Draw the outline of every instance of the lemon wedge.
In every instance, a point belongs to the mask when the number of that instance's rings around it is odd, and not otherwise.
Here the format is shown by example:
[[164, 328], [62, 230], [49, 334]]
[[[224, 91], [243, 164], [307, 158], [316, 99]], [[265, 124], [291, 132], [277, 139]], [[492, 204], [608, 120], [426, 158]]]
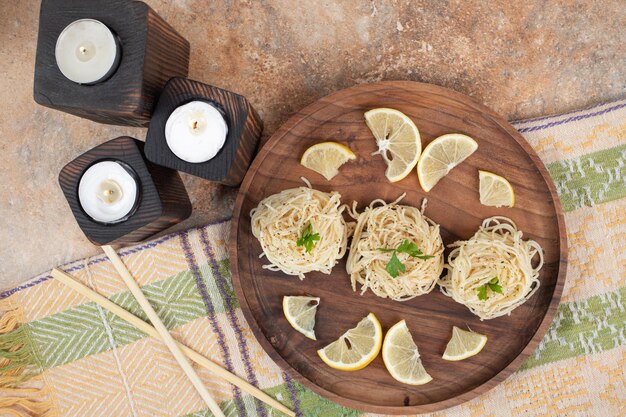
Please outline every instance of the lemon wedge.
[[304, 166], [318, 173], [323, 176], [329, 181], [339, 173], [339, 168], [348, 161], [356, 159], [356, 155], [347, 147], [337, 142], [323, 142], [312, 146], [307, 149], [302, 156], [300, 163]]
[[479, 186], [480, 200], [481, 204], [488, 206], [503, 207], [501, 206], [513, 207], [515, 202], [515, 197], [513, 188], [509, 182], [504, 178], [491, 172], [479, 170]]
[[442, 358], [449, 361], [459, 361], [468, 358], [477, 354], [483, 349], [487, 341], [487, 337], [484, 335], [461, 329], [455, 326], [453, 326], [452, 336], [446, 347], [445, 351]]
[[478, 148], [477, 143], [471, 137], [461, 134], [447, 134], [437, 138], [427, 145], [422, 154], [417, 166], [417, 171], [420, 184], [424, 191], [429, 192], [437, 183], [437, 182], [468, 157]]
[[322, 361], [332, 368], [347, 371], [355, 371], [363, 368], [375, 359], [381, 348], [383, 335], [381, 326], [377, 318], [372, 312], [358, 323], [356, 327], [351, 329], [346, 332], [335, 341], [323, 348], [317, 351]]
[[310, 339], [317, 340], [314, 331], [316, 310], [321, 298], [316, 297], [300, 296], [284, 296], [282, 306], [284, 315], [292, 327]]
[[422, 385], [429, 382], [433, 379], [427, 372], [423, 366], [420, 357], [418, 349], [410, 333], [405, 321], [401, 320], [389, 329], [385, 337], [382, 349], [382, 354], [384, 363], [391, 376], [398, 381], [406, 384], [415, 385]]
[[410, 118], [398, 110], [387, 108], [377, 108], [369, 111], [364, 114], [367, 125], [376, 139], [378, 150], [373, 154], [381, 154], [387, 166], [386, 176], [390, 182], [396, 182], [406, 177], [416, 165], [421, 153], [421, 141], [418, 129]]

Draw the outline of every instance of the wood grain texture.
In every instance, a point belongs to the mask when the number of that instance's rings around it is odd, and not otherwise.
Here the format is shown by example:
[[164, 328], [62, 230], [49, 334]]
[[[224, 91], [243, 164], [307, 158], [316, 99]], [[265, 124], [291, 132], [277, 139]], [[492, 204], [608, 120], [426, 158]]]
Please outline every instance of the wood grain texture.
[[[190, 44], [142, 1], [112, 0], [105, 2], [94, 0], [43, 0], [41, 5], [39, 30], [35, 68], [34, 99], [39, 104], [102, 123], [135, 126], [147, 126], [157, 98], [168, 79], [175, 76], [186, 76], [188, 72]], [[56, 66], [55, 47], [58, 36], [67, 25], [77, 19], [90, 18], [101, 21], [117, 35], [121, 45], [122, 55], [118, 69], [109, 79], [94, 85], [81, 85], [68, 80]]]
[[[147, 161], [143, 152], [144, 142], [128, 137], [118, 137], [89, 150], [66, 165], [59, 174], [59, 183], [71, 209], [81, 229], [92, 243], [99, 245], [115, 243], [127, 244], [141, 241], [189, 217], [192, 207], [180, 175], [174, 170], [152, 164]], [[141, 193], [136, 210], [126, 221], [113, 224], [103, 224], [92, 219], [84, 212], [78, 199], [78, 188], [82, 175], [92, 164], [104, 160], [119, 160], [131, 167], [139, 180]]]
[[[263, 126], [260, 118], [254, 109], [244, 97], [226, 90], [184, 78], [176, 77], [169, 81], [158, 101], [148, 132], [146, 142], [146, 156], [154, 163], [226, 185], [235, 186], [241, 183], [257, 149]], [[165, 136], [165, 125], [170, 114], [178, 107], [194, 100], [206, 101], [212, 104], [222, 112], [228, 125], [228, 134], [224, 146], [214, 158], [204, 163], [189, 163], [177, 157], [171, 150], [167, 144]]]
[[[234, 285], [244, 314], [261, 345], [280, 366], [308, 388], [339, 404], [369, 412], [399, 414], [431, 412], [459, 404], [485, 392], [508, 377], [537, 346], [552, 320], [564, 285], [567, 260], [567, 246], [564, 220], [556, 192], [544, 166], [527, 142], [503, 119], [465, 95], [432, 85], [410, 82], [386, 82], [350, 88], [328, 96], [303, 109], [284, 124], [260, 151], [243, 182], [235, 205], [231, 232], [230, 257]], [[540, 275], [541, 286], [531, 299], [508, 316], [482, 322], [466, 308], [440, 293], [438, 287], [431, 293], [403, 303], [378, 298], [369, 292], [362, 296], [352, 291], [343, 258], [330, 276], [312, 272], [303, 280], [262, 269], [261, 247], [250, 231], [250, 211], [264, 197], [302, 184], [300, 176], [308, 178], [315, 189], [340, 191], [344, 203], [358, 202], [361, 209], [376, 197], [391, 201], [406, 191], [405, 204], [419, 206], [424, 197], [428, 198], [426, 215], [441, 225], [441, 232], [445, 245], [472, 236], [484, 218], [500, 214], [512, 218], [525, 233], [525, 237], [538, 241], [545, 251], [545, 263]], [[415, 122], [421, 133], [423, 147], [441, 134], [459, 132], [474, 137], [480, 146], [476, 152], [444, 178], [428, 193], [422, 192], [415, 173], [397, 183], [389, 184], [384, 175], [385, 165], [380, 156], [370, 156], [376, 149], [375, 140], [364, 122], [363, 112], [376, 107], [391, 107], [404, 112]], [[316, 350], [328, 344], [370, 312], [376, 313], [385, 331], [401, 319], [405, 320], [419, 348], [424, 365], [435, 380], [425, 385], [413, 387], [396, 382], [387, 372], [380, 356], [364, 369], [353, 373], [330, 369], [317, 357]], [[350, 147], [359, 157], [344, 166], [331, 182], [299, 165], [299, 158], [306, 148], [315, 143], [329, 140], [338, 141]], [[311, 341], [291, 328], [281, 312], [282, 296], [305, 294], [321, 297], [316, 326], [317, 341]], [[507, 176], [517, 195], [515, 208], [497, 208], [481, 206], [478, 194], [478, 168]], [[447, 362], [441, 359], [453, 325], [474, 330], [490, 338], [481, 354], [460, 362]]]

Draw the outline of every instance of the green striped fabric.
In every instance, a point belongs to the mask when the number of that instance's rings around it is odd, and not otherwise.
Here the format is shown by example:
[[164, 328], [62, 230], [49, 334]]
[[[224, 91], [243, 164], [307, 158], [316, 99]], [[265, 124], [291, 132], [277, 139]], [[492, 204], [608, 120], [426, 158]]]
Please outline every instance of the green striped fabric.
[[582, 207], [595, 205], [620, 199], [626, 196], [626, 144], [589, 154], [578, 158], [565, 160], [549, 164], [547, 168], [556, 186], [564, 211], [568, 212]]
[[621, 346], [626, 345], [626, 309], [624, 303], [626, 299], [626, 286], [615, 291], [591, 297], [580, 301], [561, 303], [548, 332], [533, 355], [528, 359], [521, 368], [522, 370], [567, 358], [598, 353]]

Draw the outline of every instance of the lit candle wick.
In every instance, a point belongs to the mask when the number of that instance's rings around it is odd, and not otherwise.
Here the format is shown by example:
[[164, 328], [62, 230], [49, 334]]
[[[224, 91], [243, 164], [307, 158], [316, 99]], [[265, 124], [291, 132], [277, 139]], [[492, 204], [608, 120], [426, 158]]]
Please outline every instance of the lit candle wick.
[[201, 115], [197, 115], [193, 114], [188, 120], [188, 125], [191, 133], [195, 135], [201, 134], [205, 129], [206, 122]]
[[79, 51], [84, 55], [86, 55], [88, 52], [87, 48], [83, 46], [80, 46]]
[[101, 183], [100, 187], [100, 191], [97, 198], [106, 204], [112, 204], [118, 202], [123, 196], [122, 190], [119, 184], [112, 180], [106, 180]]
[[115, 191], [110, 189], [107, 189], [102, 192], [100, 196], [100, 200], [106, 203], [111, 204], [117, 200]]

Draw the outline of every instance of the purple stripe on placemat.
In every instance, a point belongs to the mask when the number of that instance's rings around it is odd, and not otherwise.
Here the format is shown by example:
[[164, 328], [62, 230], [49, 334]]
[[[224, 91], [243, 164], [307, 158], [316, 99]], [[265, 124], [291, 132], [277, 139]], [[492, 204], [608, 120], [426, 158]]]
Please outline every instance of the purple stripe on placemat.
[[531, 123], [535, 123], [541, 121], [558, 118], [577, 113], [585, 112], [591, 110], [610, 104], [605, 102], [606, 103], [595, 104], [584, 108], [578, 109], [563, 113], [546, 116], [515, 121], [509, 122], [514, 126], [522, 124]]
[[[137, 247], [125, 250], [119, 252], [120, 256], [122, 257], [155, 247], [180, 235], [178, 234], [173, 234]], [[48, 280], [52, 279], [52, 275], [47, 275], [28, 282], [20, 286], [5, 291], [0, 293], [0, 300], [8, 297], [22, 290], [32, 287]], [[84, 264], [77, 265], [66, 269], [65, 265], [69, 265], [74, 263], [77, 261], [74, 261], [59, 267], [59, 268], [68, 273], [69, 273], [81, 270], [85, 268]], [[90, 266], [101, 263], [109, 259], [105, 256], [104, 256], [93, 259], [86, 264]]]
[[[229, 351], [225, 341], [224, 335], [217, 321], [214, 308], [209, 296], [204, 282], [202, 279], [198, 266], [193, 253], [190, 248], [188, 232], [183, 232], [181, 235], [182, 246], [191, 271], [194, 276], [198, 288], [200, 292], [208, 314], [208, 318], [213, 330], [218, 335], [218, 342], [221, 348], [223, 355], [225, 364], [229, 372], [233, 373], [233, 367]], [[239, 412], [246, 411], [242, 401], [241, 392], [238, 387], [233, 386], [233, 390], [235, 395], [235, 401]]]
[[[229, 221], [230, 217], [226, 219], [223, 219], [200, 226], [191, 228], [186, 231], [174, 233], [136, 247], [123, 250], [119, 252], [120, 256], [122, 257], [155, 247], [167, 241], [180, 236], [184, 233], [191, 231], [199, 230], [206, 227], [220, 224]], [[8, 297], [18, 292], [37, 285], [53, 278], [49, 275], [38, 278], [33, 279], [19, 286], [0, 292], [0, 300]], [[68, 273], [78, 271], [84, 269], [84, 264], [82, 264], [65, 269], [67, 265], [73, 264], [79, 261], [73, 261], [57, 267]], [[88, 261], [88, 266], [100, 263], [108, 259], [104, 256]]]
[[299, 400], [292, 380], [289, 375], [285, 372], [283, 372], [283, 379], [285, 380], [288, 390], [289, 390], [295, 413], [297, 417], [301, 417], [303, 412], [301, 412]]
[[[236, 335], [240, 353], [242, 356], [249, 382], [258, 387], [258, 382], [251, 363], [248, 348], [239, 321], [235, 314], [235, 309], [232, 301], [226, 289], [225, 279], [220, 272], [213, 250], [209, 242], [206, 228], [200, 229], [200, 236], [204, 249], [205, 253], [209, 260], [213, 274], [216, 280], [221, 297], [227, 305], [227, 315]], [[266, 411], [260, 401], [255, 398], [257, 410], [262, 417], [266, 417]]]
[[521, 128], [517, 129], [520, 133], [531, 132], [545, 129], [569, 123], [582, 120], [593, 117], [605, 114], [626, 107], [626, 103], [622, 103], [617, 105], [601, 110], [595, 112], [569, 117], [565, 119], [559, 120], [541, 125], [529, 127]]

